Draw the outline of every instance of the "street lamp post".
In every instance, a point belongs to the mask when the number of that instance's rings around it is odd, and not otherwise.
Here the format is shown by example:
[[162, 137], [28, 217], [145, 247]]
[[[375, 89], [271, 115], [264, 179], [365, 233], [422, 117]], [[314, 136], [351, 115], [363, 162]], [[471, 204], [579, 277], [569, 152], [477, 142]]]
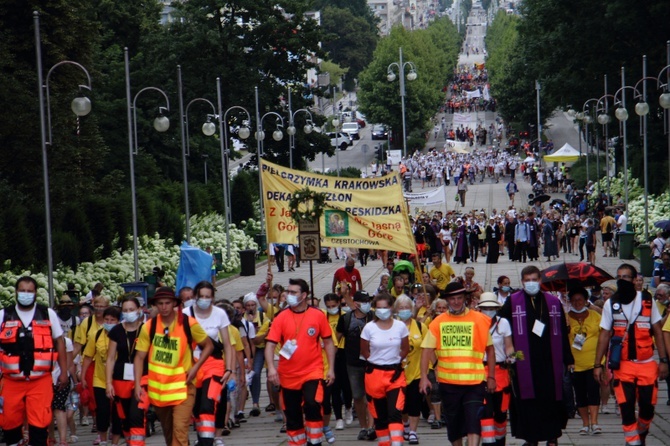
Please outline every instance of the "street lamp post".
[[[638, 93], [632, 86], [626, 86], [625, 79], [625, 68], [621, 67], [621, 88], [615, 92], [614, 99], [615, 97], [615, 105], [621, 105], [615, 111], [615, 115], [621, 124], [621, 130], [623, 141], [624, 173], [624, 185], [625, 201], [624, 205], [626, 213], [629, 200], [628, 181], [628, 167], [627, 144], [627, 121], [629, 117], [629, 114], [626, 108], [626, 89], [631, 89]], [[620, 94], [621, 98], [620, 101], [616, 101]]]
[[275, 116], [277, 124], [276, 128], [272, 134], [272, 138], [276, 141], [281, 141], [283, 138], [283, 133], [280, 128], [283, 128], [283, 118], [277, 112], [268, 112], [261, 116], [260, 114], [259, 101], [259, 96], [258, 87], [255, 87], [255, 100], [256, 122], [256, 132], [255, 136], [257, 141], [257, 152], [259, 176], [259, 196], [261, 232], [264, 232], [264, 215], [263, 198], [262, 185], [261, 158], [263, 154], [263, 141], [265, 137], [265, 133], [263, 129], [262, 123], [265, 118], [270, 115]]
[[609, 148], [608, 129], [608, 125], [611, 121], [611, 118], [608, 113], [609, 111], [609, 105], [608, 100], [615, 97], [607, 93], [607, 75], [604, 76], [604, 95], [598, 99], [596, 106], [597, 120], [602, 127], [605, 146], [606, 163], [607, 193], [607, 203], [611, 205], [610, 198], [611, 183], [610, 178], [610, 159]]
[[137, 130], [137, 115], [136, 102], [138, 97], [145, 91], [155, 91], [159, 93], [165, 98], [166, 107], [159, 107], [159, 114], [154, 120], [153, 125], [155, 130], [162, 133], [168, 131], [170, 124], [169, 119], [163, 115], [163, 111], [169, 111], [169, 100], [167, 94], [162, 90], [156, 87], [146, 87], [142, 89], [133, 97], [131, 95], [128, 47], [124, 49], [124, 57], [126, 88], [129, 148], [130, 170], [132, 215], [133, 237], [134, 271], [134, 275], [135, 281], [139, 281], [138, 235], [137, 220], [137, 214], [136, 191], [134, 169], [134, 156], [138, 153]]
[[537, 79], [535, 82], [536, 97], [537, 119], [537, 126], [538, 148], [538, 157], [540, 166], [542, 165], [541, 146], [541, 136], [542, 128], [541, 124], [540, 101], [540, 95], [541, 87], [540, 83]]
[[635, 105], [635, 113], [641, 117], [641, 128], [643, 139], [643, 167], [644, 189], [644, 238], [644, 242], [647, 243], [649, 239], [648, 195], [648, 152], [647, 117], [650, 108], [647, 102], [647, 91], [646, 80], [658, 80], [652, 77], [647, 77], [646, 60], [646, 54], [643, 57], [643, 77], [636, 84], [634, 88], [639, 93], [639, 84], [642, 83], [642, 91], [641, 96], [636, 97], [642, 100]]
[[209, 155], [205, 154], [201, 154], [201, 158], [203, 159], [204, 163], [204, 182], [206, 186], [208, 183], [208, 172], [207, 168]]
[[[230, 189], [229, 180], [229, 145], [228, 130], [229, 126], [227, 118], [229, 112], [235, 110], [246, 114], [247, 121], [243, 121], [243, 125], [238, 128], [238, 135], [241, 139], [245, 139], [249, 137], [250, 131], [248, 126], [251, 121], [251, 117], [248, 111], [244, 108], [240, 106], [233, 106], [227, 109], [224, 114], [222, 110], [221, 80], [217, 76], [217, 91], [219, 130], [220, 135], [223, 135], [220, 142], [222, 163], [222, 174], [223, 192], [225, 204], [226, 230], [229, 231], [232, 222]], [[227, 258], [229, 259], [231, 255], [230, 233], [227, 237]]]
[[212, 102], [204, 98], [197, 98], [190, 101], [184, 111], [184, 105], [181, 70], [181, 66], [178, 64], [178, 90], [180, 109], [181, 135], [182, 151], [183, 178], [184, 184], [185, 212], [185, 223], [186, 241], [190, 244], [190, 213], [188, 189], [187, 161], [190, 156], [190, 145], [188, 119], [188, 112], [191, 105], [197, 102], [204, 102], [210, 105], [212, 113], [208, 115], [207, 120], [202, 127], [202, 131], [205, 136], [211, 136], [216, 132], [216, 128], [215, 124], [211, 122], [211, 118], [216, 116], [216, 108]]
[[[47, 146], [51, 147], [53, 143], [51, 123], [50, 98], [49, 80], [52, 73], [56, 68], [65, 65], [72, 65], [83, 71], [87, 79], [87, 84], [78, 86], [80, 90], [91, 90], [91, 79], [87, 70], [79, 63], [67, 60], [56, 63], [50, 68], [44, 82], [43, 75], [39, 13], [35, 10], [33, 13], [36, 53], [39, 105], [40, 103], [40, 124], [45, 204], [45, 225], [46, 229], [48, 292], [50, 308], [54, 303], [54, 275], [50, 199], [50, 195]], [[83, 94], [73, 99], [71, 109], [78, 118], [89, 114], [91, 110], [91, 101]]]
[[[666, 46], [666, 61], [667, 65], [663, 68], [662, 68], [657, 77], [657, 87], [665, 89], [659, 98], [659, 102], [664, 111], [664, 117], [666, 120], [665, 129], [668, 139], [668, 155], [669, 163], [668, 182], [670, 186], [670, 106], [670, 41], [667, 41]], [[666, 76], [666, 80], [665, 84], [660, 83], [664, 73]]]
[[294, 113], [292, 110], [291, 93], [291, 89], [289, 86], [288, 91], [288, 105], [289, 121], [289, 125], [286, 131], [289, 136], [289, 144], [290, 168], [293, 169], [293, 151], [295, 147], [295, 137], [296, 129], [294, 125], [295, 117], [299, 112], [306, 113], [309, 117], [306, 124], [303, 129], [304, 133], [307, 134], [311, 133], [313, 129], [313, 125], [312, 114], [308, 110], [304, 108], [297, 110]]
[[409, 66], [410, 70], [407, 76], [407, 80], [414, 81], [417, 77], [416, 67], [413, 62], [403, 61], [402, 47], [399, 47], [399, 62], [392, 62], [387, 68], [387, 80], [391, 82], [395, 81], [396, 75], [393, 70], [394, 66], [399, 72], [399, 82], [402, 112], [402, 122], [403, 144], [403, 158], [407, 157], [406, 136], [405, 98], [406, 94], [405, 85], [405, 66]]
[[336, 159], [337, 175], [339, 178], [340, 174], [340, 167], [339, 154], [340, 150], [339, 143], [340, 128], [341, 122], [341, 113], [336, 113], [334, 118], [332, 119], [331, 123], [334, 128], [335, 132]]
[[587, 147], [586, 163], [587, 175], [587, 185], [590, 180], [589, 158], [590, 158], [591, 147], [589, 135], [589, 124], [591, 124], [593, 120], [592, 115], [591, 117], [590, 103], [599, 101], [595, 98], [591, 98], [583, 104], [582, 113], [582, 121], [585, 127], [585, 139]]

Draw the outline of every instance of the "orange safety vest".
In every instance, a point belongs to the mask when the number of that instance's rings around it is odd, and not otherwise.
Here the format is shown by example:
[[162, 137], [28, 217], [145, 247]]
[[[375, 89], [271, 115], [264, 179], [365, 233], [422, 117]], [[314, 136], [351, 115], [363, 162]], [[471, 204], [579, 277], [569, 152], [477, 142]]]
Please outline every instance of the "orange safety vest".
[[640, 313], [636, 319], [629, 323], [621, 309], [612, 312], [613, 320], [613, 326], [614, 336], [618, 336], [624, 338], [622, 345], [622, 359], [627, 360], [643, 361], [652, 358], [654, 346], [651, 319], [653, 300], [651, 296], [648, 292], [642, 291], [642, 308]]
[[51, 374], [54, 364], [57, 359], [57, 352], [55, 352], [49, 317], [47, 308], [37, 305], [34, 316], [29, 328], [24, 327], [17, 313], [14, 305], [5, 308], [4, 319], [0, 328], [0, 369], [4, 377], [15, 380], [28, 380], [42, 377]]
[[[438, 382], [451, 384], [470, 385], [479, 384], [486, 379], [486, 371], [483, 364], [483, 360], [489, 337], [490, 319], [481, 313], [469, 310], [462, 316], [453, 316], [447, 313], [440, 315], [431, 323], [431, 330], [437, 339], [435, 353], [438, 359], [436, 373]], [[437, 334], [432, 330], [435, 323], [438, 330]]]
[[[153, 329], [154, 336], [150, 336], [150, 346], [148, 354], [148, 377], [147, 391], [150, 402], [156, 407], [176, 406], [187, 399], [187, 392], [186, 371], [182, 359], [187, 354], [193, 354], [189, 344], [191, 340], [184, 327], [185, 321], [191, 326], [197, 323], [195, 319], [184, 315], [183, 319], [176, 321], [175, 328], [168, 333], [167, 337], [161, 333], [156, 333]], [[162, 319], [158, 314], [156, 317], [146, 322], [148, 331], [152, 334], [152, 325], [155, 324], [159, 327], [163, 327]]]

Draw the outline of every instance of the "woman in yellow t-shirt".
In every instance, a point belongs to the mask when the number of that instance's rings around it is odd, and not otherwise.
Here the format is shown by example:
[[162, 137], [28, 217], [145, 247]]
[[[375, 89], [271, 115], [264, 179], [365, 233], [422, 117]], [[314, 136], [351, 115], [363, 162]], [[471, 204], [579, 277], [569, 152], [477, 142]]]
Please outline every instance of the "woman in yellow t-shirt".
[[405, 420], [409, 419], [409, 432], [405, 427], [405, 438], [409, 440], [409, 444], [419, 444], [419, 438], [416, 434], [416, 431], [419, 426], [419, 417], [421, 414], [421, 401], [423, 396], [419, 391], [419, 381], [421, 377], [421, 342], [428, 331], [428, 327], [414, 318], [414, 303], [408, 296], [402, 295], [396, 299], [393, 305], [393, 310], [397, 317], [406, 324], [409, 332], [409, 352], [405, 360], [404, 368], [407, 385], [405, 392], [405, 406], [403, 410], [403, 417]]
[[571, 306], [568, 316], [568, 320], [570, 327], [569, 340], [574, 359], [573, 380], [577, 410], [582, 420], [583, 426], [579, 431], [579, 435], [601, 434], [602, 430], [598, 423], [598, 412], [600, 401], [600, 387], [593, 375], [597, 344], [600, 331], [600, 314], [587, 308], [588, 294], [584, 287], [573, 288], [569, 293], [569, 299]]
[[107, 446], [107, 434], [111, 419], [112, 431], [112, 443], [117, 445], [122, 434], [121, 422], [115, 406], [106, 394], [106, 365], [110, 340], [107, 334], [120, 322], [121, 310], [117, 307], [109, 307], [104, 310], [102, 327], [95, 331], [90, 332], [83, 354], [82, 379], [83, 388], [87, 386], [86, 377], [86, 372], [94, 361], [93, 388], [96, 405], [96, 425], [98, 432], [99, 446]]

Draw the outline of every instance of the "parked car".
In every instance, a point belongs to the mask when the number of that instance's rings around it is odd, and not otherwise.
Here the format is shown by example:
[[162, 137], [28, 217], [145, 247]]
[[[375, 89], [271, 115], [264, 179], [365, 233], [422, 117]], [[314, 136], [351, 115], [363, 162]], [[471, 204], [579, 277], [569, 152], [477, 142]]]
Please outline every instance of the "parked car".
[[372, 127], [371, 136], [372, 140], [386, 140], [388, 136], [388, 132], [385, 126], [381, 124], [376, 124]]
[[346, 122], [342, 124], [342, 132], [347, 134], [354, 140], [358, 140], [360, 139], [359, 128], [359, 124], [356, 122]]
[[353, 144], [353, 142], [350, 136], [340, 131], [339, 134], [336, 138], [336, 132], [330, 132], [326, 134], [330, 138], [331, 146], [338, 148], [341, 150], [346, 150], [349, 146]]

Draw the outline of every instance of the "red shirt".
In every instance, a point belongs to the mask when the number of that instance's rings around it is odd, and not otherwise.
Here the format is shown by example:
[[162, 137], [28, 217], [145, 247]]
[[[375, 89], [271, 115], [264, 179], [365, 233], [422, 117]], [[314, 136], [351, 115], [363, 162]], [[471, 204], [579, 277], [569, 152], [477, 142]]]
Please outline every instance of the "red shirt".
[[346, 267], [342, 267], [334, 272], [334, 278], [339, 282], [345, 282], [349, 284], [351, 288], [350, 295], [352, 296], [356, 293], [357, 289], [357, 284], [361, 277], [360, 272], [354, 267], [350, 273], [344, 268]]
[[273, 321], [266, 340], [281, 345], [287, 342], [295, 342], [297, 348], [289, 360], [280, 355], [278, 370], [282, 387], [292, 389], [300, 389], [305, 381], [324, 378], [321, 338], [332, 338], [332, 331], [325, 315], [321, 310], [309, 306], [303, 313], [296, 313], [289, 309], [280, 312]]

